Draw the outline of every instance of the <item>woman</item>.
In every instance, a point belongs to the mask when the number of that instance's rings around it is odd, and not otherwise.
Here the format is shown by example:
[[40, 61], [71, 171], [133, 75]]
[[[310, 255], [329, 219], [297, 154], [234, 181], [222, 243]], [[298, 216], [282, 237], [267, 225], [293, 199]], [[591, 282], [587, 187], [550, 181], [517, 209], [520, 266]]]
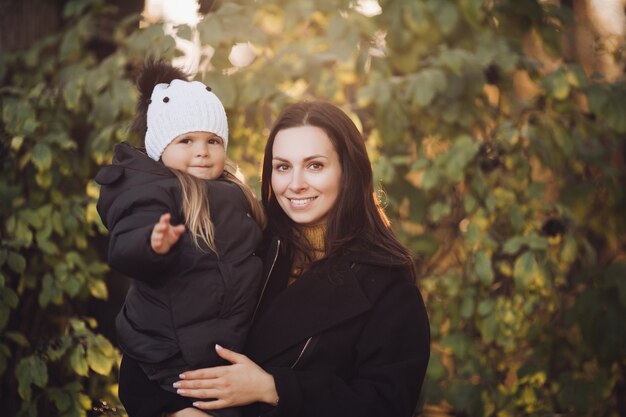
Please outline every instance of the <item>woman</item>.
[[181, 396], [208, 399], [195, 402], [194, 406], [208, 411], [230, 406], [247, 405], [244, 415], [299, 416], [321, 417], [338, 416], [412, 416], [417, 402], [429, 356], [429, 324], [422, 299], [414, 284], [415, 270], [410, 254], [396, 239], [374, 195], [371, 166], [362, 136], [347, 115], [337, 107], [325, 102], [304, 102], [286, 107], [272, 128], [265, 150], [262, 179], [262, 196], [269, 220], [268, 230], [273, 235], [266, 254], [266, 280], [246, 346], [246, 356], [217, 346], [217, 353], [232, 365], [185, 372], [175, 386]]

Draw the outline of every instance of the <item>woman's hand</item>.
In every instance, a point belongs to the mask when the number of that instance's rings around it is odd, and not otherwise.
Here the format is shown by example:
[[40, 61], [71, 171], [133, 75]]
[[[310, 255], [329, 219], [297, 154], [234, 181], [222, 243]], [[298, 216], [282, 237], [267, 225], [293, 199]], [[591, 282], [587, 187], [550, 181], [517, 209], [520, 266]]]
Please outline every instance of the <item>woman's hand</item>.
[[232, 363], [231, 365], [208, 368], [185, 372], [181, 376], [182, 380], [173, 384], [181, 396], [216, 400], [205, 402], [193, 402], [195, 407], [206, 410], [212, 410], [236, 406], [246, 405], [255, 402], [262, 402], [275, 405], [278, 403], [278, 397], [273, 376], [268, 373], [247, 357], [216, 345], [216, 351], [220, 357]]
[[185, 230], [185, 226], [183, 225], [172, 226], [170, 222], [171, 216], [168, 212], [161, 216], [158, 223], [153, 228], [151, 235], [151, 246], [154, 252], [160, 255], [168, 253], [171, 248], [179, 239]]

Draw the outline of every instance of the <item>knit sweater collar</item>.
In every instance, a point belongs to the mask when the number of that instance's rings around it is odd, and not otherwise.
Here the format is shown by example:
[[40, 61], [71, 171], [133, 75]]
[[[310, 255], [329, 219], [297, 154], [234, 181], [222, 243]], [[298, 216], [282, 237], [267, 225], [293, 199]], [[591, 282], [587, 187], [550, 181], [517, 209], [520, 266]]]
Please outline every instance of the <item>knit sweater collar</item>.
[[309, 254], [313, 261], [319, 260], [324, 255], [325, 251], [325, 235], [327, 228], [326, 223], [322, 223], [318, 225], [309, 226], [303, 225], [298, 225], [298, 229], [307, 240], [311, 246], [313, 253]]

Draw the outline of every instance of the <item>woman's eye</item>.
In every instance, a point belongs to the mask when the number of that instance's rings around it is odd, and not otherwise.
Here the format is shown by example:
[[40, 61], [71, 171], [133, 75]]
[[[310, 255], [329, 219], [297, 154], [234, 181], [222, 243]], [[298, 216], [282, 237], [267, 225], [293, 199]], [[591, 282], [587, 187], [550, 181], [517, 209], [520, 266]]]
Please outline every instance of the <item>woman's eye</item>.
[[320, 163], [316, 162], [309, 164], [309, 168], [313, 169], [314, 170], [319, 170], [323, 168], [323, 165]]
[[275, 165], [273, 169], [276, 171], [283, 172], [288, 170], [288, 166], [284, 164], [279, 164], [281, 165]]

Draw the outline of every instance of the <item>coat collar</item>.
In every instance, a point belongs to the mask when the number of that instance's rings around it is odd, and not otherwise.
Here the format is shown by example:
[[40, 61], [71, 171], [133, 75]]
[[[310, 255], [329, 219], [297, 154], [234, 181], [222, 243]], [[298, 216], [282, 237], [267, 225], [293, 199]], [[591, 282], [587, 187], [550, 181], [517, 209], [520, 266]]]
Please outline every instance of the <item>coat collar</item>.
[[126, 142], [122, 142], [116, 145], [114, 152], [113, 165], [117, 165], [126, 168], [163, 176], [173, 177], [175, 175], [163, 164], [153, 160], [143, 151], [130, 145]]
[[281, 259], [273, 269], [266, 297], [272, 299], [259, 314], [249, 336], [246, 351], [258, 361], [265, 361], [297, 343], [359, 315], [370, 309], [372, 304], [363, 291], [358, 281], [355, 271], [348, 262], [338, 264], [333, 271], [312, 270], [306, 273], [290, 286], [285, 286], [289, 268], [285, 259]]

